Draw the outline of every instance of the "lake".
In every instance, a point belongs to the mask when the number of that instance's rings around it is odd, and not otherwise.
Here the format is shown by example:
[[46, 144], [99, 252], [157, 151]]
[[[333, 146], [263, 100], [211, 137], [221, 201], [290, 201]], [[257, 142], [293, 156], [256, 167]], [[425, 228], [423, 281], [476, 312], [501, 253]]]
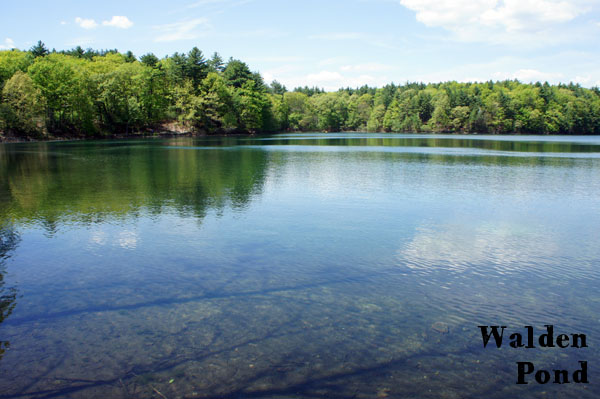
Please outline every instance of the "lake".
[[[313, 133], [250, 137], [222, 137], [14, 144], [0, 144], [0, 398], [588, 398], [600, 398], [600, 137], [587, 137]], [[538, 384], [533, 375], [539, 370], [568, 370], [570, 379], [582, 361], [588, 361], [588, 384]], [[585, 334], [588, 348], [540, 348], [536, 340], [552, 324], [555, 334]], [[515, 331], [526, 335], [525, 325], [535, 328], [536, 349], [511, 348], [507, 337]], [[491, 342], [485, 349], [480, 326], [507, 326], [501, 349]], [[535, 368], [524, 385], [517, 385], [517, 362], [530, 362]]]

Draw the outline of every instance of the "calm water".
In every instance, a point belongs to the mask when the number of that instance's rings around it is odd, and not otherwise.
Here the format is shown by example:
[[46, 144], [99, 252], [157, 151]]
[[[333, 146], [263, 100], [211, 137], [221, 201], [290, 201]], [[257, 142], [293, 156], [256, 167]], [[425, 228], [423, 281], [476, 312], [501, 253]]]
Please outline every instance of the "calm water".
[[[600, 137], [515, 137], [347, 134], [293, 134], [267, 137], [47, 143], [0, 145], [0, 398], [600, 398]], [[589, 348], [543, 349], [483, 348], [479, 325], [508, 325], [505, 337], [531, 324], [539, 335], [545, 323], [554, 325], [556, 333], [586, 333]], [[589, 384], [540, 384], [517, 385], [517, 361], [530, 361], [538, 368], [578, 370], [578, 361], [588, 361]]]

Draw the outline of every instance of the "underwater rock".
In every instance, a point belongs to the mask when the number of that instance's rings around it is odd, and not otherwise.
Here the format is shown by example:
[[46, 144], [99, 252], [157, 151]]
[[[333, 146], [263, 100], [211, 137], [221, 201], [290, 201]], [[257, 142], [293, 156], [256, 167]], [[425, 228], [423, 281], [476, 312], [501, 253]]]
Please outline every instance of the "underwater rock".
[[433, 323], [431, 327], [431, 328], [437, 332], [442, 334], [446, 334], [449, 332], [449, 328], [448, 324], [445, 323], [440, 321], [436, 321], [438, 322]]

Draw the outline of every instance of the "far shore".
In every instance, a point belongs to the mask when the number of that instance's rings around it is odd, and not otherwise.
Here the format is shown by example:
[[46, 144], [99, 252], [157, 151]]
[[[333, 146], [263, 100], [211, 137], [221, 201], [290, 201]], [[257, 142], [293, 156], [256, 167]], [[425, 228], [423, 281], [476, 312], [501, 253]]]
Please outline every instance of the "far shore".
[[[216, 134], [210, 134], [203, 132], [194, 132], [186, 131], [182, 132], [166, 131], [158, 132], [123, 133], [89, 136], [56, 136], [34, 137], [7, 136], [0, 134], [0, 143], [53, 142], [76, 141], [109, 140], [155, 138], [207, 137], [233, 137], [246, 136], [250, 137], [258, 135], [277, 134], [289, 133], [306, 134], [314, 133], [316, 132], [293, 131], [267, 132], [252, 132], [232, 131], [228, 132], [224, 131]], [[558, 136], [562, 137], [579, 136], [582, 135], [562, 134], [553, 134], [551, 135], [543, 133], [538, 134], [526, 133], [510, 133], [498, 134], [482, 132], [483, 133], [463, 132], [378, 132], [356, 131], [343, 131], [339, 132], [317, 132], [326, 134], [343, 133], [355, 133], [384, 135], [389, 134], [405, 134], [446, 135], [450, 136], [459, 135], [475, 136], [479, 135], [502, 136]], [[599, 136], [594, 134], [586, 134], [585, 136]]]

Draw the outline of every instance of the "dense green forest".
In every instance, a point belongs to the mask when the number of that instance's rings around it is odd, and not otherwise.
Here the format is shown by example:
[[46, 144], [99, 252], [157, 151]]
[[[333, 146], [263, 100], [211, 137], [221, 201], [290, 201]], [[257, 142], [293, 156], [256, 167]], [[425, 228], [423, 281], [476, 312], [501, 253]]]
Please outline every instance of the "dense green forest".
[[433, 132], [568, 134], [600, 134], [600, 88], [587, 89], [575, 84], [550, 85], [546, 83], [525, 84], [517, 81], [470, 83], [447, 82], [434, 84], [408, 83], [401, 85], [390, 84], [381, 88], [364, 87], [327, 92], [317, 88], [297, 88], [292, 91], [275, 81], [268, 84], [244, 62], [236, 59], [225, 61], [216, 53], [208, 58], [196, 46], [186, 54], [176, 53], [161, 59], [150, 53], [137, 58], [130, 52], [122, 54], [115, 50], [97, 51], [78, 47], [67, 51], [49, 51], [41, 41], [28, 51], [10, 50], [0, 51], [0, 131], [5, 135], [27, 137], [73, 137], [170, 131], [214, 134], [235, 132], [318, 131]]

